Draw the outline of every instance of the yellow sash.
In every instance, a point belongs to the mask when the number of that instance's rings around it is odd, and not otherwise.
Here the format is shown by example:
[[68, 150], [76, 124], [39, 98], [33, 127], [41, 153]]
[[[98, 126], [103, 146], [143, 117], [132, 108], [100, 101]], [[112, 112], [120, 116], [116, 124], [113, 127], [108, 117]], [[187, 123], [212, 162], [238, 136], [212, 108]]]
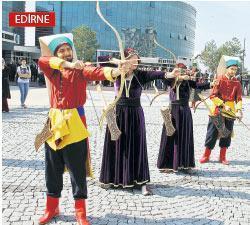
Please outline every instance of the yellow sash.
[[[49, 116], [51, 120], [51, 129], [53, 133], [53, 136], [49, 139], [47, 141], [48, 145], [54, 150], [56, 151], [63, 148], [68, 145], [77, 142], [81, 141], [90, 136], [89, 132], [88, 131], [84, 125], [80, 117], [76, 108], [72, 109], [67, 109], [63, 110], [52, 108], [51, 107], [49, 114]], [[56, 141], [57, 141], [60, 140], [59, 144], [57, 145], [56, 146]]]

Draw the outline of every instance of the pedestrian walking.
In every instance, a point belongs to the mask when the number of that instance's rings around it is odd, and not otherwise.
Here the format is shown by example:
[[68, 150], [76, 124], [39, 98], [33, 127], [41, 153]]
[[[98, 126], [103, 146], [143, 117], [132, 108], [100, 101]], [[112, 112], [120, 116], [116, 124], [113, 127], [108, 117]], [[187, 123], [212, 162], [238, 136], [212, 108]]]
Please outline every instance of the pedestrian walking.
[[17, 81], [20, 92], [20, 97], [21, 107], [23, 108], [27, 108], [27, 106], [25, 103], [28, 94], [29, 88], [29, 84], [31, 76], [31, 72], [30, 67], [26, 64], [26, 60], [27, 59], [23, 58], [21, 60], [21, 64], [22, 65], [18, 66], [17, 71], [18, 80]]
[[9, 83], [9, 80], [10, 70], [8, 66], [6, 66], [5, 61], [2, 57], [2, 112], [9, 112], [8, 100], [6, 100], [11, 98]]

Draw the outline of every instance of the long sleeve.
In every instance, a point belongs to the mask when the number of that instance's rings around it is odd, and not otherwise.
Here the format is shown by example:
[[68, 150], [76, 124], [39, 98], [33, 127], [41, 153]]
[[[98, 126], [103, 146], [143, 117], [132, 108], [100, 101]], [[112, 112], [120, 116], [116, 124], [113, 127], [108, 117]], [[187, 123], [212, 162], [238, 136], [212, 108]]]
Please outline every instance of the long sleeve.
[[31, 77], [32, 73], [31, 75], [31, 70], [29, 66], [28, 68], [28, 73], [30, 76]]
[[62, 60], [56, 57], [40, 57], [38, 63], [40, 70], [44, 72], [44, 75], [48, 77], [49, 79], [53, 74], [55, 69], [58, 69], [58, 71], [62, 62], [63, 64], [64, 60]]
[[239, 83], [237, 88], [236, 101], [236, 110], [242, 110], [242, 87], [240, 83]]
[[176, 78], [166, 78], [168, 79], [164, 79], [163, 82], [166, 87], [170, 86], [174, 83], [175, 79]]
[[190, 87], [196, 89], [205, 90], [210, 89], [210, 83], [199, 83], [195, 81], [190, 80], [188, 81], [190, 86]]
[[142, 76], [142, 83], [145, 84], [145, 83], [159, 79], [162, 79], [163, 80], [165, 76], [165, 72], [159, 71], [140, 71], [138, 75], [139, 77]]
[[215, 85], [212, 90], [212, 92], [210, 98], [216, 106], [219, 106], [223, 104], [223, 100], [219, 98], [220, 83], [219, 81], [219, 84]]
[[213, 101], [214, 105], [219, 107], [221, 106], [225, 106], [230, 107], [230, 109], [234, 112], [235, 112], [242, 109], [242, 90], [240, 82], [235, 78], [234, 77], [230, 79], [226, 76], [222, 76], [218, 84], [214, 86], [210, 99]]
[[[114, 81], [114, 79], [112, 77], [112, 72], [113, 68], [107, 67], [99, 68], [101, 67], [86, 66], [81, 72], [83, 78], [89, 81], [103, 80], [107, 80]], [[40, 57], [38, 64], [41, 71], [42, 70], [44, 72], [45, 76], [47, 76], [49, 78], [54, 75], [54, 70], [60, 70], [61, 68], [62, 63], [66, 61], [57, 57]], [[65, 70], [68, 70], [76, 72], [80, 70], [74, 69], [65, 68]]]
[[82, 71], [83, 76], [86, 80], [90, 81], [94, 81], [107, 80], [114, 82], [114, 79], [112, 77], [112, 70], [115, 68], [105, 67], [100, 67], [86, 66], [88, 67], [84, 67], [84, 69]]
[[18, 65], [17, 70], [17, 72], [18, 76], [19, 76], [21, 72], [20, 71], [20, 67]]

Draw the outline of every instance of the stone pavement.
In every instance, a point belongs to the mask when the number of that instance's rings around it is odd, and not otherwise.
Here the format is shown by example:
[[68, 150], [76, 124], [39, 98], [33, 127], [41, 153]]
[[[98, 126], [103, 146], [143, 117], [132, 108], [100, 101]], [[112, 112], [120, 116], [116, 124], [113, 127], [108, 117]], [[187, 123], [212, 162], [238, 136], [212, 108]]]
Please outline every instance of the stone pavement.
[[[250, 145], [249, 140], [250, 132], [236, 121], [235, 128], [235, 137], [228, 152], [228, 158], [232, 164], [228, 166], [223, 166], [217, 162], [219, 152], [218, 145], [212, 154], [212, 162], [200, 166], [198, 160], [202, 154], [208, 118], [206, 109], [203, 105], [193, 114], [194, 124], [196, 166], [196, 174], [190, 175], [182, 173], [172, 174], [161, 173], [157, 170], [156, 165], [162, 126], [162, 119], [160, 113], [160, 105], [167, 100], [166, 96], [161, 97], [155, 102], [153, 107], [149, 107], [149, 102], [144, 93], [142, 100], [146, 121], [148, 149], [151, 177], [151, 187], [154, 192], [153, 196], [144, 197], [140, 194], [140, 190], [129, 190], [118, 189], [104, 190], [98, 186], [98, 182], [104, 137], [104, 129], [100, 132], [91, 101], [87, 101], [85, 108], [89, 129], [92, 134], [90, 139], [92, 160], [95, 172], [95, 179], [88, 181], [88, 217], [92, 225], [123, 225], [127, 224], [138, 225], [146, 224], [151, 225], [192, 224], [196, 225], [209, 224], [213, 225], [220, 224], [250, 224]], [[36, 133], [40, 130], [48, 111], [47, 89], [43, 88], [31, 88], [27, 101], [29, 109], [20, 109], [19, 104], [19, 92], [17, 87], [11, 87], [12, 98], [10, 104], [11, 112], [2, 114], [2, 129], [3, 135], [2, 146], [3, 216], [2, 225], [30, 225], [37, 224], [37, 220], [43, 213], [45, 201], [44, 153], [43, 149], [36, 154], [33, 144]], [[76, 224], [74, 217], [74, 207], [69, 176], [65, 173], [64, 180], [64, 188], [60, 202], [61, 214], [49, 224], [56, 224], [67, 225]], [[244, 120], [250, 127], [250, 99], [244, 99]], [[91, 90], [99, 116], [104, 105], [99, 94]], [[103, 94], [107, 99], [112, 100], [113, 92], [108, 91]], [[147, 95], [152, 99], [152, 94]]]

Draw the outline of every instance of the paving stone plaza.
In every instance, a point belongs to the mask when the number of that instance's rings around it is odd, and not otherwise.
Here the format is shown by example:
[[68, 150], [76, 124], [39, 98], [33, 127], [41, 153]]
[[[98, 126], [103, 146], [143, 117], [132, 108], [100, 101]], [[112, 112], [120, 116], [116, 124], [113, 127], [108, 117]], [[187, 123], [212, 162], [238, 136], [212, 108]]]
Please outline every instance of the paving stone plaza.
[[[228, 159], [231, 163], [228, 167], [218, 163], [219, 149], [218, 144], [212, 153], [211, 162], [203, 165], [199, 164], [198, 159], [202, 156], [208, 118], [208, 112], [202, 103], [199, 108], [193, 115], [194, 124], [196, 169], [194, 174], [178, 173], [160, 173], [156, 166], [161, 134], [162, 122], [160, 111], [160, 106], [167, 103], [167, 95], [158, 98], [151, 108], [147, 96], [143, 93], [142, 102], [146, 121], [148, 152], [151, 180], [150, 187], [154, 194], [146, 197], [142, 196], [140, 189], [114, 189], [106, 190], [99, 187], [98, 178], [99, 178], [105, 130], [100, 131], [93, 107], [89, 99], [85, 106], [88, 127], [92, 135], [90, 139], [92, 161], [96, 178], [88, 181], [88, 191], [87, 214], [92, 225], [123, 225], [127, 224], [136, 225], [175, 225], [188, 224], [199, 225], [208, 224], [215, 225], [220, 224], [245, 225], [250, 224], [250, 131], [238, 122], [235, 123], [235, 136], [232, 141], [232, 145], [228, 151]], [[49, 106], [46, 88], [31, 88], [27, 100], [28, 109], [21, 109], [19, 105], [19, 89], [11, 87], [10, 113], [2, 115], [2, 187], [3, 225], [35, 225], [44, 211], [45, 201], [44, 149], [35, 153], [34, 142], [35, 135], [40, 131], [48, 113]], [[60, 202], [61, 215], [49, 224], [71, 225], [76, 224], [74, 216], [74, 204], [69, 176], [66, 172], [64, 179], [64, 188]], [[91, 94], [94, 100], [98, 115], [100, 116], [104, 105], [101, 96], [98, 92], [91, 90]], [[243, 98], [244, 121], [250, 128], [250, 98]], [[105, 90], [104, 95], [110, 102], [114, 97], [114, 92]], [[152, 99], [153, 94], [147, 93], [148, 97]]]

